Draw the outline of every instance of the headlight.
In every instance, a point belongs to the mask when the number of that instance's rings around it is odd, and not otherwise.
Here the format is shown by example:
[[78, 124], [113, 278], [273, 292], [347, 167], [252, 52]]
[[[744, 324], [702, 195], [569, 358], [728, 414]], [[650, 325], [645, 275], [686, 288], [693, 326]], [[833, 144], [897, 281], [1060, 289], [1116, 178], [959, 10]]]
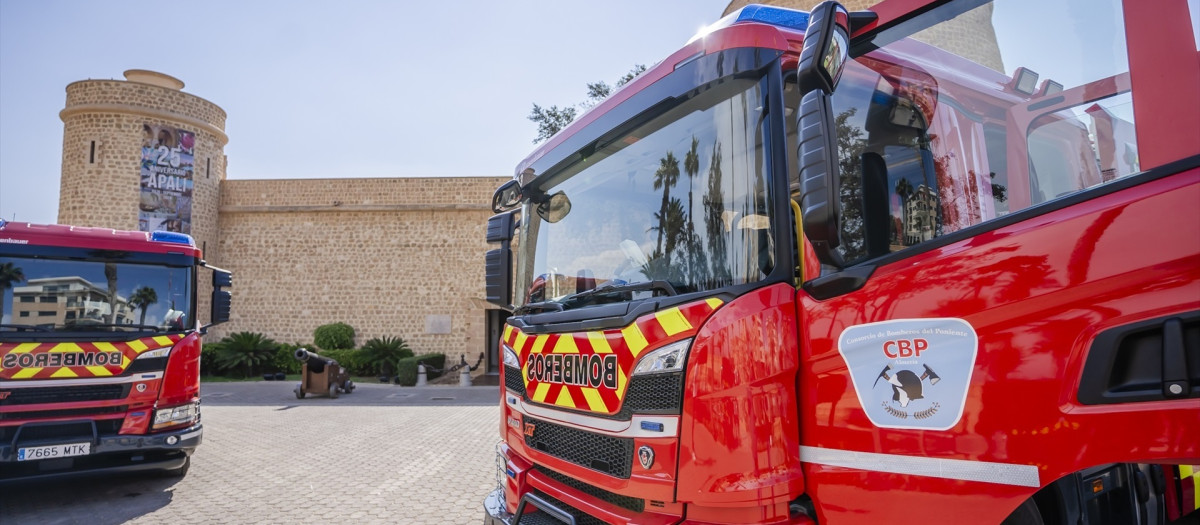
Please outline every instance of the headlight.
[[167, 427], [190, 423], [199, 417], [199, 407], [198, 403], [189, 403], [184, 405], [156, 410], [152, 429], [156, 430]]
[[633, 375], [673, 372], [682, 370], [692, 339], [685, 339], [671, 344], [651, 352], [641, 357], [632, 374]]
[[504, 366], [510, 366], [516, 368], [520, 368], [519, 360], [514, 350], [505, 345], [503, 346], [504, 352]]

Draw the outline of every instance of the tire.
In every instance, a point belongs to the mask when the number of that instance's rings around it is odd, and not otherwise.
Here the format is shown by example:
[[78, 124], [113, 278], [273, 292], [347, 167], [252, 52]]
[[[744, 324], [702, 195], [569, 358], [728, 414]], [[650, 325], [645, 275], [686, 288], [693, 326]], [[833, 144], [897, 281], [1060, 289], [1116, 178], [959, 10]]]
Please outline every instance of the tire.
[[345, 384], [345, 392], [348, 393], [352, 393], [354, 390], [356, 385], [352, 382], [348, 380]]
[[331, 385], [329, 388], [329, 397], [336, 399], [339, 397], [339, 391], [337, 385]]
[[1033, 499], [1027, 499], [1004, 520], [1001, 525], [1043, 525], [1044, 521], [1036, 504]]
[[175, 469], [170, 469], [162, 471], [160, 475], [165, 478], [183, 478], [188, 472], [190, 468], [190, 456], [188, 456], [182, 466]]
[[294, 393], [297, 399], [304, 399], [305, 395], [305, 394], [299, 386], [298, 386], [294, 389]]

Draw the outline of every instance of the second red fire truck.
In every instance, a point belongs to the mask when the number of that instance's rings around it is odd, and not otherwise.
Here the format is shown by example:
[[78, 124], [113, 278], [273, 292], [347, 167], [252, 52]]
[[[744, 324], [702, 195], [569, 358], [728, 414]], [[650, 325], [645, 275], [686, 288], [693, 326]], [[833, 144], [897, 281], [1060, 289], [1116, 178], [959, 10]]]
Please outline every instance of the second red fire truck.
[[[211, 326], [229, 319], [231, 273], [206, 265], [190, 236], [171, 232], [138, 232], [0, 221], [0, 483], [80, 475], [138, 471], [161, 471], [182, 477], [189, 469], [191, 455], [202, 440], [199, 397], [201, 336]], [[197, 280], [202, 269], [210, 270], [213, 287], [208, 325], [197, 320]]]

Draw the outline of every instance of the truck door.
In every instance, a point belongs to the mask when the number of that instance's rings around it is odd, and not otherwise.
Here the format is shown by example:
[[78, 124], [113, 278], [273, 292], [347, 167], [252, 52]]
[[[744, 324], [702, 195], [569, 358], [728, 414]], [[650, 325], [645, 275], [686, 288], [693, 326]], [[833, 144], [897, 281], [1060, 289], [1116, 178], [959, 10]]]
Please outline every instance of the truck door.
[[[1113, 336], [1136, 327], [1149, 341], [1175, 326], [1200, 331], [1200, 175], [1196, 119], [1180, 125], [1171, 114], [1198, 116], [1196, 47], [1185, 1], [1163, 3], [1152, 17], [1117, 2], [1052, 1], [950, 2], [901, 20], [880, 20], [852, 39], [850, 59], [831, 101], [837, 156], [837, 246], [822, 256], [822, 269], [799, 289], [801, 442], [807, 487], [822, 521], [889, 519], [998, 523], [1041, 487], [1073, 472], [1114, 461], [1149, 463], [1200, 456], [1200, 413], [1197, 388], [1167, 395], [1162, 343], [1116, 348]], [[1179, 89], [1164, 87], [1150, 75], [1163, 72], [1163, 57], [1178, 56]], [[1152, 33], [1163, 56], [1144, 54], [1142, 38]], [[1190, 150], [1177, 144], [1176, 132], [1192, 139]]]

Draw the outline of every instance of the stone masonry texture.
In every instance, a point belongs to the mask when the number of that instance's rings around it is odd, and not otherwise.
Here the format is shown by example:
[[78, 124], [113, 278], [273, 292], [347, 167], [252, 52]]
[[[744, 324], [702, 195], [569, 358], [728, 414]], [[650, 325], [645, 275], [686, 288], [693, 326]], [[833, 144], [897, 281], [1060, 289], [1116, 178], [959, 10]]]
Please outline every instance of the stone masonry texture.
[[[167, 125], [195, 133], [192, 234], [209, 264], [234, 271], [232, 321], [213, 328], [208, 342], [238, 331], [258, 332], [281, 342], [311, 343], [314, 329], [323, 324], [343, 321], [356, 328], [359, 347], [372, 337], [400, 336], [418, 353], [439, 352], [455, 363], [462, 353], [471, 361], [486, 349], [483, 289], [484, 236], [491, 194], [508, 177], [262, 180], [226, 180], [226, 112], [210, 101], [176, 89], [134, 81], [86, 80], [68, 85], [66, 105], [60, 115], [65, 125], [58, 223], [132, 230], [138, 227], [142, 125]], [[211, 288], [207, 272], [201, 272], [198, 311], [200, 322], [207, 322]]]
[[[471, 363], [484, 350], [483, 261], [488, 247], [484, 239], [491, 194], [506, 177], [470, 178], [319, 179], [311, 180], [228, 180], [222, 186], [219, 247], [225, 267], [235, 273], [233, 320], [219, 332], [258, 331], [282, 342], [310, 343], [317, 325], [344, 321], [357, 329], [356, 345], [377, 336], [402, 336], [416, 353], [435, 352], [447, 354], [449, 363], [465, 353]], [[449, 316], [451, 333], [427, 333], [427, 316]]]

